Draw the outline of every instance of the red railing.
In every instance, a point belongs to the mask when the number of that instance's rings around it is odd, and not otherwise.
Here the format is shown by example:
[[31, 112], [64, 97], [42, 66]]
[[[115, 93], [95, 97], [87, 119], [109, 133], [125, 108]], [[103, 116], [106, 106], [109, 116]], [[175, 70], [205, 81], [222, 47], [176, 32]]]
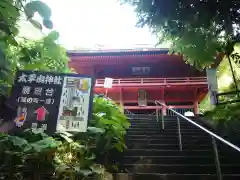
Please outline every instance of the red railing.
[[[174, 85], [207, 85], [207, 78], [205, 77], [187, 77], [185, 78], [131, 78], [117, 79], [113, 79], [113, 83], [112, 85], [113, 87], [124, 86], [158, 86], [165, 85], [163, 86]], [[104, 79], [97, 79], [96, 82], [95, 87], [103, 87], [104, 85]]]

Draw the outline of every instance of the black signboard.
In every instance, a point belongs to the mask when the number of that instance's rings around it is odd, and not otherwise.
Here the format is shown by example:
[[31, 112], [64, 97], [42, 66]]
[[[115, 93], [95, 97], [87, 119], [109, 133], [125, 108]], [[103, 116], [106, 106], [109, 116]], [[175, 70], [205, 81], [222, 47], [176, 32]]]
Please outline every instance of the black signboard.
[[[93, 81], [91, 77], [77, 74], [64, 74], [44, 72], [32, 71], [18, 71], [16, 75], [16, 79], [9, 99], [7, 104], [14, 106], [17, 110], [17, 116], [14, 120], [15, 128], [23, 130], [28, 128], [39, 129], [49, 134], [56, 132], [56, 130], [67, 131], [77, 131], [81, 132], [85, 131], [87, 125], [86, 124], [89, 117], [91, 107], [92, 97], [92, 93]], [[65, 101], [71, 101], [69, 100], [79, 98], [75, 96], [76, 92], [81, 94], [81, 90], [78, 83], [76, 88], [75, 85], [76, 83], [71, 86], [72, 96], [64, 97], [66, 93], [64, 94], [62, 93], [68, 90], [65, 84], [71, 80], [81, 82], [81, 80], [85, 80], [87, 83], [85, 91], [85, 96], [88, 97], [86, 102], [79, 105], [80, 101], [78, 101], [77, 107], [84, 106], [89, 106], [84, 109], [88, 109], [87, 113], [84, 117], [80, 117], [81, 114], [79, 114], [63, 116], [63, 108], [67, 108], [62, 105]], [[65, 126], [60, 129], [57, 127], [60, 121], [59, 122], [60, 117], [63, 117], [62, 123], [64, 121]], [[67, 117], [71, 117], [69, 123], [73, 124], [73, 126], [66, 128]], [[81, 127], [82, 124], [85, 127]], [[71, 109], [68, 110], [71, 112]]]

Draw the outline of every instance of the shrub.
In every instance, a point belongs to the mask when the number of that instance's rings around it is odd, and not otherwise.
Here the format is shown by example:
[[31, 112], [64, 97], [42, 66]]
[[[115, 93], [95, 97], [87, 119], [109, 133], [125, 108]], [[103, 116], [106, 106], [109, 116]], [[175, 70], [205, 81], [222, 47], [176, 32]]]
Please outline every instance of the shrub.
[[223, 136], [227, 136], [228, 137], [235, 142], [235, 143], [240, 144], [239, 140], [240, 138], [240, 133], [239, 131], [240, 123], [239, 119], [240, 115], [240, 103], [232, 103], [234, 104], [220, 105], [218, 106], [214, 109], [205, 113], [205, 118], [213, 122], [213, 123], [216, 128]]
[[36, 130], [27, 130], [17, 135], [0, 134], [0, 179], [9, 179], [13, 180], [18, 179], [30, 180], [65, 179], [70, 180], [96, 178], [94, 179], [99, 179], [103, 178], [106, 172], [104, 166], [96, 163], [97, 156], [108, 155], [112, 149], [122, 152], [126, 147], [124, 140], [124, 136], [130, 124], [125, 116], [121, 112], [119, 108], [113, 101], [96, 96], [94, 99], [93, 112], [93, 117], [89, 124], [88, 131], [84, 133], [68, 134], [70, 133], [57, 133], [52, 137], [49, 136]]

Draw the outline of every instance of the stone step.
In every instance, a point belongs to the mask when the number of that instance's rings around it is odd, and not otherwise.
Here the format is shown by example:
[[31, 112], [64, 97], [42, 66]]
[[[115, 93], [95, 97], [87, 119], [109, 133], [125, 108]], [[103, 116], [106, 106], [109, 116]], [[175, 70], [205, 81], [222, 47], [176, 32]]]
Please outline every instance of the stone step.
[[[166, 129], [150, 128], [140, 128], [136, 127], [138, 128], [133, 127], [133, 128], [128, 129], [127, 132], [139, 132], [137, 133], [141, 132], [143, 133], [148, 132], [152, 132], [164, 134], [164, 133], [166, 134], [171, 133], [178, 134], [178, 129]], [[208, 134], [206, 133], [200, 129], [192, 129], [184, 128], [183, 130], [182, 128], [180, 132], [183, 133], [197, 133], [201, 135], [204, 134]]]
[[[178, 120], [177, 117], [173, 118], [166, 118], [165, 116], [163, 120], [161, 116], [159, 116], [158, 120], [157, 117], [147, 118], [149, 117], [132, 117], [127, 119], [130, 121], [162, 121], [162, 120], [167, 122], [172, 121], [176, 121]], [[187, 122], [188, 120], [181, 118], [179, 118], [179, 121], [182, 121]], [[188, 118], [192, 121], [196, 121], [194, 122], [198, 121], [197, 119], [193, 118]]]
[[132, 121], [134, 120], [130, 120], [130, 123], [133, 124], [147, 124], [151, 123], [155, 124], [159, 124], [161, 123], [154, 120], [149, 121], [147, 120], [142, 120], [136, 121], [138, 120], [134, 121], [136, 120]]
[[[155, 173], [174, 174], [199, 174], [203, 173], [208, 174], [212, 174], [216, 173], [216, 166], [213, 162], [212, 164], [195, 164], [197, 165], [189, 164], [124, 164], [124, 170], [125, 168], [128, 172], [141, 173]], [[239, 172], [240, 164], [221, 164], [221, 167], [222, 173], [227, 174], [238, 174]]]
[[[157, 119], [157, 116], [156, 115], [152, 116], [138, 116], [134, 115], [136, 116], [132, 115], [134, 116], [130, 115], [132, 116], [126, 116], [130, 119]], [[164, 119], [167, 120], [174, 120], [178, 118], [175, 116], [164, 116]], [[158, 116], [160, 120], [162, 117], [161, 115]], [[190, 117], [190, 119], [196, 119], [191, 117]]]
[[[201, 155], [199, 156], [125, 156], [124, 159], [124, 163], [127, 164], [170, 164], [184, 164], [182, 163], [189, 164], [195, 164], [193, 165], [202, 164], [208, 164], [215, 163], [215, 158], [212, 156], [205, 156]], [[223, 156], [219, 157], [220, 163], [225, 164], [239, 164], [240, 160], [240, 157], [234, 158], [234, 157], [230, 155], [228, 156]]]
[[[161, 124], [162, 122], [162, 121], [160, 118], [159, 120], [155, 119], [131, 119], [128, 121], [135, 123], [143, 123], [146, 122], [144, 123], [154, 122], [152, 123], [156, 122]], [[177, 123], [177, 119], [173, 120], [164, 120], [164, 123]], [[188, 121], [180, 120], [180, 123], [188, 123]]]
[[[131, 134], [137, 134], [142, 135], [140, 134], [144, 135], [145, 134], [149, 135], [156, 134], [162, 135], [160, 134], [169, 135], [169, 134], [177, 136], [178, 135], [178, 131], [176, 129], [175, 131], [161, 130], [154, 131], [148, 130], [143, 131], [139, 130], [131, 129], [126, 132], [130, 135]], [[184, 130], [186, 131], [181, 131], [181, 134], [184, 135], [196, 135], [205, 136], [209, 136], [208, 134], [200, 131]]]
[[[160, 139], [162, 140], [156, 139], [144, 139], [140, 140], [133, 139], [129, 140], [126, 140], [126, 144], [128, 148], [128, 150], [135, 149], [146, 149], [150, 150], [152, 149], [169, 150], [179, 150], [180, 146], [179, 145], [179, 140], [177, 139]], [[186, 139], [182, 141], [182, 149], [185, 150], [200, 150], [204, 149], [209, 150], [213, 150], [213, 146], [210, 140], [198, 139], [200, 140], [194, 139], [188, 139], [184, 138]], [[218, 152], [227, 155], [229, 152], [230, 154], [232, 153], [238, 156], [240, 156], [240, 154], [237, 154], [237, 151], [229, 147], [224, 144], [218, 144]]]
[[[131, 122], [131, 126], [127, 133], [126, 139], [126, 143], [128, 147], [124, 152], [121, 167], [120, 169], [126, 169], [127, 175], [131, 175], [131, 180], [201, 180], [218, 180], [216, 174], [215, 155], [213, 149], [211, 137], [200, 129], [187, 121], [182, 119], [180, 121], [182, 139], [183, 151], [179, 150], [178, 126], [176, 117], [165, 117], [164, 121], [165, 129], [162, 129], [162, 122], [160, 117], [158, 122], [156, 121], [156, 117], [142, 116], [132, 116]], [[240, 166], [240, 154], [217, 140], [220, 161], [223, 175], [223, 180], [239, 180], [240, 176], [239, 170]]]
[[[178, 127], [176, 126], [165, 126], [164, 130], [161, 125], [155, 126], [157, 125], [134, 125], [130, 127], [129, 128], [128, 130], [130, 131], [135, 129], [143, 131], [149, 131], [147, 130], [154, 131], [158, 131], [162, 132], [167, 131], [174, 131], [178, 132]], [[181, 126], [181, 128], [179, 129], [183, 130], [181, 129], [186, 130], [193, 131], [204, 132], [201, 129], [193, 127], [185, 126]]]
[[[140, 122], [134, 123], [132, 122], [130, 127], [158, 127], [162, 128], [162, 124], [157, 122]], [[165, 129], [169, 129], [174, 128], [174, 129], [178, 127], [177, 123], [165, 123], [164, 125]], [[191, 129], [195, 128], [195, 129], [199, 128], [194, 126], [194, 125], [183, 123], [181, 123], [180, 125], [181, 129], [183, 127]]]
[[[162, 121], [160, 118], [159, 120], [155, 119], [131, 119], [128, 121], [136, 123], [145, 123], [143, 122], [147, 123], [152, 122], [162, 123]], [[163, 120], [164, 123], [177, 123], [177, 119], [173, 119], [175, 120]], [[188, 121], [184, 120], [180, 120], [180, 123], [188, 123]]]
[[[126, 143], [131, 142], [135, 142], [135, 141], [144, 143], [148, 143], [155, 144], [161, 143], [178, 144], [179, 142], [179, 141], [178, 137], [172, 138], [171, 139], [167, 138], [163, 139], [155, 138], [138, 138], [135, 136], [132, 138], [130, 138], [126, 139]], [[194, 138], [190, 139], [182, 139], [182, 143], [184, 144], [188, 143], [192, 144], [199, 143], [197, 144], [206, 143], [211, 143], [211, 139], [209, 138]]]
[[[127, 119], [130, 121], [145, 121], [143, 120], [148, 121], [162, 121], [162, 117], [160, 116], [159, 116], [158, 120], [156, 116], [151, 118], [147, 117], [132, 117]], [[171, 118], [164, 117], [163, 121], [167, 121], [165, 122], [172, 121], [176, 121], [178, 120], [177, 117]], [[181, 118], [179, 118], [179, 121], [188, 121], [188, 120]], [[193, 121], [197, 121], [197, 119], [192, 118], [188, 118]]]
[[[120, 174], [116, 174], [116, 180], [218, 180], [217, 175], [215, 174], [205, 174], [207, 173], [199, 174], [174, 174], [168, 174], [162, 173], [164, 174], [154, 173], [124, 173], [118, 173]], [[223, 174], [223, 180], [239, 180], [240, 178], [240, 173], [238, 174]]]
[[[178, 124], [176, 123], [165, 123], [164, 125], [164, 129], [162, 128], [162, 124], [160, 123], [135, 123], [137, 124], [132, 123], [130, 127], [131, 128], [145, 128], [143, 127], [150, 128], [154, 128], [155, 126], [156, 130], [158, 128], [162, 130], [174, 129], [178, 129]], [[192, 129], [201, 130], [200, 128], [194, 125], [190, 124], [189, 124], [184, 123], [180, 124], [180, 129]]]
[[[150, 137], [167, 138], [178, 138], [178, 133], [170, 133], [172, 132], [166, 133], [166, 132], [164, 133], [154, 132], [155, 131], [151, 132], [152, 131], [142, 133], [142, 132], [137, 131], [137, 132], [135, 131], [133, 132], [128, 132], [126, 137], [129, 137], [135, 135], [141, 136], [145, 137], [143, 136], [148, 136], [150, 139]], [[209, 138], [209, 135], [205, 134], [201, 134], [192, 132], [188, 133], [186, 132], [181, 134], [182, 136], [182, 140], [183, 138], [185, 139], [189, 139], [198, 137], [201, 138]]]
[[[124, 151], [124, 155], [127, 156], [200, 156], [198, 155], [205, 156], [214, 156], [214, 153], [212, 148], [206, 149], [195, 149], [187, 150], [183, 149], [183, 151], [179, 151], [178, 149], [174, 150], [170, 150], [152, 149], [134, 148], [131, 149], [127, 149]], [[232, 158], [233, 157], [235, 156], [238, 157], [240, 156], [238, 152], [234, 151], [230, 151], [224, 150], [221, 149], [219, 152], [219, 156], [229, 156], [230, 153]]]
[[[179, 144], [151, 144], [139, 142], [140, 143], [134, 142], [130, 143], [127, 143], [127, 146], [130, 150], [131, 148], [135, 149], [137, 148], [146, 149], [153, 149], [170, 150], [179, 150]], [[201, 149], [212, 149], [212, 148], [211, 144], [193, 144], [187, 143], [189, 144], [184, 144], [182, 145], [184, 150], [188, 150]]]
[[199, 149], [189, 151], [169, 150], [151, 149], [147, 149], [138, 148], [134, 149], [129, 149], [125, 150], [124, 155], [127, 156], [186, 156], [190, 155], [189, 156], [193, 155], [197, 156], [202, 155], [208, 155], [212, 156], [214, 155], [212, 150], [208, 149], [202, 150], [204, 149], [198, 150]]
[[[138, 140], [137, 139], [141, 141], [143, 139], [161, 139], [159, 140], [166, 139], [164, 140], [173, 139], [178, 139], [178, 136], [175, 134], [150, 134], [152, 135], [146, 134], [128, 134], [127, 132], [126, 139], [134, 139]], [[182, 138], [183, 141], [185, 141], [193, 139], [210, 139], [209, 136], [206, 135], [206, 136], [193, 135], [189, 136], [183, 135]]]

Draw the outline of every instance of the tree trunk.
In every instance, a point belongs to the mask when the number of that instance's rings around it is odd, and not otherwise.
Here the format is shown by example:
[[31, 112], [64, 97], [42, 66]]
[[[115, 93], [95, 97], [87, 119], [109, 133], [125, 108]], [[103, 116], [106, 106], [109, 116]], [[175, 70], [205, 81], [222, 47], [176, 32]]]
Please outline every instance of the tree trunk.
[[230, 67], [230, 68], [232, 75], [234, 81], [235, 89], [236, 90], [238, 99], [240, 99], [240, 97], [238, 91], [238, 86], [237, 81], [234, 70], [232, 64], [230, 57], [231, 52], [232, 54], [234, 44], [233, 43], [233, 38], [234, 32], [233, 25], [230, 14], [230, 7], [229, 10], [226, 14], [225, 17], [226, 17], [225, 21], [225, 25], [226, 35], [228, 39], [228, 44], [232, 46], [231, 47], [227, 47], [227, 56]]
[[237, 80], [235, 74], [235, 72], [233, 68], [231, 60], [229, 56], [230, 55], [226, 55], [228, 56], [228, 59], [229, 63], [233, 78], [236, 92], [237, 92], [237, 96], [239, 100], [240, 98], [238, 91], [238, 87]]

